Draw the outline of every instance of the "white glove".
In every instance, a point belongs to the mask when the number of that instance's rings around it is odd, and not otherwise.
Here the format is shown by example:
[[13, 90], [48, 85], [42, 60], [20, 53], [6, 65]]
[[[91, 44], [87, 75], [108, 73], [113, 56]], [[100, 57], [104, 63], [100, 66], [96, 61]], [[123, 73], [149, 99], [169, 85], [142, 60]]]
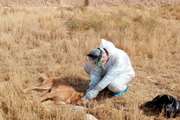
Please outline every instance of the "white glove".
[[95, 89], [91, 89], [93, 90], [89, 90], [84, 97], [86, 99], [90, 100], [94, 98], [98, 95], [99, 91]]

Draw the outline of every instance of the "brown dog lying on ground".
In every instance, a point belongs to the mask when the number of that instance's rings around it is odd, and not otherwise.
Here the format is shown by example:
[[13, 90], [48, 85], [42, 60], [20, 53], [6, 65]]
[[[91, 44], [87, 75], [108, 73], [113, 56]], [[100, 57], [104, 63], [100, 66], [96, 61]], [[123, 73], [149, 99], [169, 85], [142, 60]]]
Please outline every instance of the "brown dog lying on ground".
[[66, 81], [62, 81], [56, 78], [49, 78], [45, 76], [41, 76], [40, 79], [43, 81], [40, 86], [31, 88], [29, 90], [43, 91], [43, 93], [41, 95], [41, 100], [39, 101], [43, 102], [49, 100], [55, 101], [53, 102], [56, 104], [81, 104], [82, 102], [81, 98], [83, 95], [82, 93], [78, 92], [71, 86], [66, 83]]

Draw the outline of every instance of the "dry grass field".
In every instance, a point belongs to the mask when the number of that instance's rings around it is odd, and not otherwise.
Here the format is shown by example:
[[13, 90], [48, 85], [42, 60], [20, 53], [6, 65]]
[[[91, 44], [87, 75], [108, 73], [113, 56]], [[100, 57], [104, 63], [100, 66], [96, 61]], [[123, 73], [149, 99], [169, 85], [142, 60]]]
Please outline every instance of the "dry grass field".
[[[24, 93], [23, 90], [29, 87], [38, 85], [40, 74], [47, 74], [52, 77], [56, 77], [66, 80], [83, 91], [86, 89], [89, 79], [83, 68], [83, 64], [85, 59], [85, 55], [93, 48], [98, 47], [101, 37], [114, 42], [116, 46], [125, 50], [130, 56], [136, 72], [136, 77], [130, 85], [130, 90], [125, 96], [116, 98], [101, 98], [95, 101], [90, 102], [87, 111], [95, 116], [100, 120], [164, 120], [165, 118], [161, 116], [146, 114], [139, 110], [139, 106], [159, 94], [169, 94], [180, 97], [180, 20], [180, 5], [166, 5], [157, 7], [130, 6], [102, 7], [97, 8], [89, 7], [72, 8], [52, 7], [0, 7], [0, 119], [5, 120], [83, 120], [86, 112], [76, 112], [70, 111], [67, 105], [54, 106], [47, 102], [43, 104], [39, 102], [38, 92]], [[178, 116], [176, 120], [180, 119]]]

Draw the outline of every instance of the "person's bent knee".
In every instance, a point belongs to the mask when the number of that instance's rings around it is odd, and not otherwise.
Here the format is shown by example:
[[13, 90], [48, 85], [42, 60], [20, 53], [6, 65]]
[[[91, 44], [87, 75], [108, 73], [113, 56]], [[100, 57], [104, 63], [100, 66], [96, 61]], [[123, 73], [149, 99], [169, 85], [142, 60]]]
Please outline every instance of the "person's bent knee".
[[126, 89], [127, 89], [127, 85], [117, 85], [119, 86], [111, 84], [108, 86], [108, 88], [109, 90], [115, 93], [123, 91]]

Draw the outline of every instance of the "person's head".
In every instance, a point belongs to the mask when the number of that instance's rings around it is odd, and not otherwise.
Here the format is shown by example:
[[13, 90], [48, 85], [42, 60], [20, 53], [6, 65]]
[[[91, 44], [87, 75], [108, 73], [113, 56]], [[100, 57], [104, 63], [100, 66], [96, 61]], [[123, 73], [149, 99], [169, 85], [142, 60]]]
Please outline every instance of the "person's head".
[[91, 63], [96, 65], [97, 66], [101, 66], [106, 63], [109, 58], [109, 56], [108, 51], [104, 48], [98, 48], [91, 50], [87, 55], [88, 61], [91, 62]]

